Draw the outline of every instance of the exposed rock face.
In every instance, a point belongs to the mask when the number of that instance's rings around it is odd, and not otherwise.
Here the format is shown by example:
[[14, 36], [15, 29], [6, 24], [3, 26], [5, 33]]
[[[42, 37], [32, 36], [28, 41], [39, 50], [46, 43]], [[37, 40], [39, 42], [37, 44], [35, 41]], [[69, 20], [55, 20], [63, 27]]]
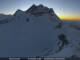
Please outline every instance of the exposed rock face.
[[39, 5], [37, 6], [33, 4], [26, 12], [26, 13], [30, 13], [35, 16], [40, 16], [44, 14], [49, 14], [53, 16], [54, 16], [55, 13], [54, 12], [52, 8], [49, 8], [42, 5]]
[[[60, 41], [58, 44], [61, 44], [61, 46], [59, 47], [59, 51], [61, 51], [64, 48], [65, 45], [68, 45], [69, 43], [67, 39], [66, 35], [63, 34], [61, 34], [58, 37]], [[60, 43], [60, 42], [62, 42]]]

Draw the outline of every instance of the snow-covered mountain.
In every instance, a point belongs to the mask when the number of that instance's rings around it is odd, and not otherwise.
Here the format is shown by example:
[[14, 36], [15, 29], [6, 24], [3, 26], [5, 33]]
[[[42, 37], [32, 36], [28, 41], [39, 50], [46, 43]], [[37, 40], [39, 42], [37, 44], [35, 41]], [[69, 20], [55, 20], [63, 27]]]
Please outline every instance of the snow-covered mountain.
[[[44, 7], [46, 6], [41, 5], [35, 6], [37, 5], [32, 5], [27, 11], [17, 10], [14, 14], [14, 15], [4, 19], [0, 18], [1, 19], [0, 24], [0, 48], [1, 46], [0, 51], [0, 57], [28, 57], [26, 56], [34, 57], [38, 56], [51, 57], [69, 57], [76, 54], [77, 55], [74, 51], [75, 49], [73, 45], [75, 44], [75, 45], [77, 44], [73, 43], [75, 41], [76, 37], [75, 40], [74, 38], [76, 34], [76, 33], [79, 33], [77, 32], [72, 28], [71, 28], [69, 24], [65, 23], [59, 19], [59, 18], [55, 13], [52, 8]], [[74, 39], [74, 41], [72, 40]]]
[[0, 21], [5, 19], [9, 19], [13, 16], [12, 15], [8, 15], [0, 14]]

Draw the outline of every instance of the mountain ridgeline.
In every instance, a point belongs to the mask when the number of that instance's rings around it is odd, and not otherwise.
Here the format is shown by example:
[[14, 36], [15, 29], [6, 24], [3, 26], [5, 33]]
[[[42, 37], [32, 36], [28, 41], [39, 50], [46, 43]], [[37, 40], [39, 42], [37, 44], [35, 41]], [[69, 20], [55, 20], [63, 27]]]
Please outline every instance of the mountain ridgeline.
[[[57, 16], [52, 8], [49, 8], [42, 5], [35, 5], [33, 4], [29, 9], [25, 11], [19, 10], [18, 10], [12, 15], [4, 15], [2, 16], [1, 14], [0, 19], [0, 46], [4, 48], [1, 48], [0, 53], [0, 57], [24, 57], [28, 56], [33, 57], [38, 56], [42, 56], [47, 57], [45, 56], [55, 57], [59, 57], [72, 56], [72, 52], [70, 55], [67, 55], [67, 52], [65, 53], [61, 51], [63, 51], [64, 51], [65, 47], [69, 45], [70, 44], [70, 40], [66, 37], [68, 37], [66, 30], [69, 30], [67, 29], [66, 29], [68, 25], [64, 25], [63, 21], [59, 19], [59, 17]], [[62, 52], [62, 53], [63, 55], [58, 54], [61, 53]], [[57, 54], [59, 55], [54, 55]]]

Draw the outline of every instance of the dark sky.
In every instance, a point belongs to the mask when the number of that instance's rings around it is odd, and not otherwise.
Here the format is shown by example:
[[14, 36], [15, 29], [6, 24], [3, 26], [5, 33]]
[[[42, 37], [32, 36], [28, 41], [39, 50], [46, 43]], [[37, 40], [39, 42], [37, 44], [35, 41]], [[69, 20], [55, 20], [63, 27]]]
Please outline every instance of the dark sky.
[[73, 15], [80, 16], [80, 0], [0, 0], [0, 13], [11, 14], [13, 14], [17, 9], [26, 10], [33, 4], [40, 5], [38, 4], [42, 4], [49, 7], [53, 8], [56, 13], [58, 16], [69, 15]]

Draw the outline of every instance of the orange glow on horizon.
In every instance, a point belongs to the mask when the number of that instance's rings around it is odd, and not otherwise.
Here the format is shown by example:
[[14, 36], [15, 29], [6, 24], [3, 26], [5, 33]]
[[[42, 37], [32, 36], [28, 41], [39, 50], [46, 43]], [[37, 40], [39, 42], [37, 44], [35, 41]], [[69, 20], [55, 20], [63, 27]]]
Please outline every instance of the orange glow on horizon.
[[58, 17], [62, 20], [80, 20], [80, 16], [70, 15], [65, 15], [64, 16], [60, 16]]

